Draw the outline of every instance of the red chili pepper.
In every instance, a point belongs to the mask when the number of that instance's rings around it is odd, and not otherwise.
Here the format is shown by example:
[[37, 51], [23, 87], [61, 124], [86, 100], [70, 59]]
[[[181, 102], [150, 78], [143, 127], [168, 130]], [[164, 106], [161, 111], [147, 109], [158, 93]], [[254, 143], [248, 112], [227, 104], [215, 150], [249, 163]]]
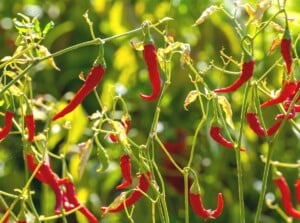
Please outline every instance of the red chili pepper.
[[254, 66], [255, 63], [253, 59], [249, 59], [251, 60], [244, 62], [242, 66], [242, 70], [240, 75], [238, 79], [233, 83], [230, 86], [222, 88], [216, 89], [213, 91], [217, 93], [226, 92], [231, 92], [235, 91], [251, 78], [253, 76]]
[[300, 219], [300, 211], [294, 209], [291, 199], [291, 193], [288, 185], [284, 177], [282, 176], [275, 178], [274, 181], [277, 186], [279, 189], [281, 194], [282, 202], [284, 209], [288, 215], [294, 218], [299, 219]]
[[282, 122], [280, 121], [275, 123], [273, 125], [267, 129], [267, 135], [270, 136], [271, 136], [276, 133], [280, 126]]
[[[38, 165], [34, 161], [34, 155], [30, 153], [26, 154], [26, 160], [29, 171], [33, 173], [34, 172]], [[43, 183], [48, 184], [48, 181], [47, 180], [41, 172], [40, 168], [36, 173], [35, 176], [39, 181]]]
[[104, 67], [101, 65], [96, 65], [98, 66], [93, 66], [87, 77], [83, 86], [79, 89], [75, 95], [71, 100], [67, 106], [60, 111], [54, 115], [52, 119], [53, 121], [58, 119], [73, 111], [85, 98], [97, 85], [101, 80], [104, 75], [105, 71]]
[[[226, 139], [226, 138], [223, 137], [221, 133], [221, 128], [218, 126], [211, 126], [210, 131], [210, 135], [214, 141], [215, 141], [226, 148], [230, 149], [234, 149], [234, 144]], [[244, 151], [246, 150], [245, 148], [241, 148], [240, 151]]]
[[18, 220], [18, 223], [27, 223], [27, 221], [25, 220]]
[[127, 208], [136, 203], [143, 195], [144, 194], [139, 191], [143, 191], [145, 193], [147, 192], [150, 186], [151, 174], [150, 172], [146, 172], [148, 173], [141, 174], [138, 185], [137, 185], [133, 191], [125, 201], [120, 203], [117, 207], [101, 207], [102, 212], [103, 210], [103, 215], [109, 212], [117, 212], [122, 211], [125, 207]]
[[131, 186], [132, 182], [131, 167], [131, 160], [129, 155], [125, 154], [126, 155], [122, 155], [120, 159], [120, 164], [122, 175], [124, 179], [124, 182], [117, 186], [116, 189], [124, 189], [130, 186]]
[[250, 128], [259, 136], [263, 136], [262, 137], [266, 135], [266, 134], [263, 128], [260, 123], [256, 113], [254, 112], [250, 112], [246, 113], [246, 119], [248, 123]]
[[70, 202], [70, 205], [74, 207], [72, 208], [75, 208], [81, 205], [82, 205], [79, 209], [80, 212], [88, 219], [90, 223], [98, 223], [98, 221], [96, 217], [83, 205], [79, 202], [77, 197], [76, 194], [76, 190], [73, 182], [69, 180], [67, 180], [64, 184], [66, 190], [65, 195], [67, 199], [68, 202]]
[[289, 35], [285, 37], [281, 40], [281, 54], [285, 62], [287, 70], [287, 72], [289, 75], [291, 71], [292, 59], [292, 55], [291, 44], [291, 40], [289, 36]]
[[55, 214], [59, 214], [63, 206], [63, 196], [61, 191], [60, 188], [59, 182], [56, 175], [55, 174], [52, 170], [50, 166], [44, 163], [43, 163], [40, 168], [40, 170], [43, 175], [47, 181], [49, 183], [47, 183], [51, 188], [53, 191], [55, 195], [56, 202], [55, 207]]
[[156, 100], [160, 93], [161, 89], [161, 81], [159, 72], [158, 67], [158, 62], [155, 45], [153, 43], [149, 43], [149, 44], [144, 45], [143, 56], [145, 63], [146, 61], [149, 77], [151, 83], [152, 89], [152, 94], [150, 95], [140, 94], [140, 95], [144, 100], [151, 101]]
[[254, 112], [248, 112], [247, 114], [246, 112], [246, 117], [247, 123], [248, 123], [250, 128], [259, 136], [263, 137], [267, 136], [271, 136], [277, 131], [281, 124], [281, 122], [277, 122], [270, 127], [271, 128], [266, 129], [266, 133], [264, 130], [258, 118], [256, 113]]
[[299, 205], [300, 203], [300, 177], [298, 177], [296, 181], [295, 186], [296, 199]]
[[[38, 180], [45, 184], [49, 185], [55, 194], [56, 201], [55, 208], [55, 214], [59, 214], [61, 209], [63, 205], [63, 197], [62, 193], [60, 189], [60, 182], [59, 180], [49, 165], [43, 162], [41, 165], [39, 170], [36, 175], [35, 175]], [[34, 161], [33, 159], [33, 155], [27, 154], [27, 158], [29, 170], [31, 171], [33, 166], [35, 169], [37, 165]], [[34, 167], [35, 164], [36, 166]]]
[[285, 100], [289, 98], [289, 97], [294, 95], [297, 88], [297, 83], [293, 82], [295, 81], [289, 81], [291, 82], [286, 82], [283, 87], [279, 95], [274, 98], [270, 99], [262, 104], [261, 103], [261, 107], [265, 107], [274, 105], [280, 103], [284, 102]]
[[36, 127], [34, 118], [33, 114], [26, 114], [25, 117], [25, 121], [28, 132], [28, 139], [31, 143], [32, 142], [34, 141], [35, 131]]
[[9, 111], [6, 111], [5, 113], [4, 122], [4, 126], [0, 131], [0, 140], [1, 140], [8, 136], [9, 133], [12, 127], [12, 123], [14, 115], [14, 113]]
[[207, 209], [206, 210], [203, 204], [201, 196], [200, 191], [195, 191], [191, 188], [195, 187], [192, 185], [190, 190], [189, 193], [189, 197], [190, 203], [195, 214], [204, 219], [205, 220], [210, 219], [214, 219], [218, 217], [222, 214], [223, 208], [224, 206], [223, 197], [222, 193], [219, 193], [218, 196], [217, 203], [217, 207], [215, 210]]

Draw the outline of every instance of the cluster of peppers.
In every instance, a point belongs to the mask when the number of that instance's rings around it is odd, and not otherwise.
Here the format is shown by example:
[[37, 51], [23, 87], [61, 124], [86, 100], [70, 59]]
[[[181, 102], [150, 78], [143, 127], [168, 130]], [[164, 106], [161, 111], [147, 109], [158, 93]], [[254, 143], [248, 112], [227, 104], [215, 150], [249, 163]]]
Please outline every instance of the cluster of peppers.
[[59, 178], [52, 169], [50, 165], [44, 161], [40, 164], [35, 162], [35, 157], [33, 153], [27, 153], [25, 158], [28, 168], [30, 172], [35, 173], [35, 178], [42, 183], [49, 186], [55, 194], [55, 203], [54, 214], [60, 214], [63, 208], [68, 211], [79, 207], [79, 211], [87, 218], [90, 223], [97, 223], [98, 221], [96, 217], [82, 204], [78, 201], [74, 184], [69, 178]]
[[[45, 184], [50, 186], [54, 193], [56, 198], [56, 202], [54, 210], [56, 214], [60, 213], [62, 209], [69, 210], [80, 206], [79, 211], [92, 223], [98, 222], [95, 216], [84, 206], [77, 200], [75, 189], [73, 182], [65, 178], [62, 179], [58, 178], [51, 168], [50, 165], [44, 162], [39, 166], [34, 160], [34, 155], [31, 153], [26, 154], [26, 159], [29, 170], [32, 172], [36, 171], [35, 178]], [[84, 83], [74, 96], [64, 108], [56, 113], [52, 118], [53, 121], [63, 117], [77, 108], [82, 102], [93, 90], [99, 83], [102, 79], [105, 73], [105, 63], [101, 63], [93, 66], [87, 76]], [[140, 94], [141, 98], [147, 101], [154, 101], [159, 97], [161, 90], [161, 80], [159, 72], [158, 63], [155, 44], [151, 38], [148, 38], [144, 45], [143, 56], [146, 63], [152, 90], [151, 95]], [[139, 174], [139, 183], [127, 199], [116, 207], [102, 207], [101, 209], [104, 213], [122, 211], [125, 207], [129, 207], [139, 200], [148, 189], [150, 185], [151, 175], [149, 172]], [[129, 155], [123, 155], [120, 159], [120, 163], [122, 174], [125, 180], [121, 185], [117, 186], [117, 189], [124, 189], [129, 187], [132, 183], [130, 158]], [[4, 119], [4, 126], [0, 131], [0, 140], [7, 137], [12, 128], [13, 124], [14, 113], [10, 111], [6, 111]], [[31, 143], [34, 141], [35, 131], [35, 121], [32, 113], [25, 115], [25, 122], [28, 132], [28, 139]], [[122, 123], [127, 133], [130, 126], [130, 119]], [[111, 133], [109, 137], [113, 142], [117, 142], [118, 140], [117, 136]], [[150, 37], [149, 30], [146, 36]], [[35, 170], [38, 166], [39, 170]], [[8, 215], [7, 220], [8, 222], [9, 217]]]
[[[291, 39], [287, 23], [286, 28], [283, 36], [281, 40], [280, 49], [281, 54], [286, 66], [287, 73], [287, 77], [284, 81], [282, 89], [278, 95], [261, 104], [262, 108], [269, 106], [275, 105], [280, 103], [284, 103], [284, 110], [288, 112], [291, 102], [300, 88], [300, 81], [294, 81], [292, 75], [291, 76], [293, 58], [292, 57]], [[276, 133], [286, 115], [285, 114], [278, 114], [275, 118], [275, 123], [265, 130], [259, 120], [258, 115], [253, 106], [249, 106], [248, 110], [246, 114], [246, 120], [250, 128], [259, 136], [263, 137], [267, 136], [271, 136]], [[234, 92], [243, 85], [250, 80], [253, 75], [255, 62], [253, 58], [248, 54], [246, 52], [246, 58], [242, 65], [242, 70], [239, 78], [230, 85], [226, 87], [215, 89], [214, 92], [219, 93], [223, 93]], [[210, 129], [210, 136], [217, 142], [223, 146], [230, 149], [234, 148], [234, 144], [226, 139], [221, 133], [221, 128], [217, 125], [212, 125]], [[295, 114], [300, 111], [300, 105], [295, 104], [292, 108], [290, 113], [287, 115], [287, 119], [291, 119], [294, 118]], [[240, 149], [243, 151], [243, 148]], [[299, 100], [298, 98], [296, 102]]]

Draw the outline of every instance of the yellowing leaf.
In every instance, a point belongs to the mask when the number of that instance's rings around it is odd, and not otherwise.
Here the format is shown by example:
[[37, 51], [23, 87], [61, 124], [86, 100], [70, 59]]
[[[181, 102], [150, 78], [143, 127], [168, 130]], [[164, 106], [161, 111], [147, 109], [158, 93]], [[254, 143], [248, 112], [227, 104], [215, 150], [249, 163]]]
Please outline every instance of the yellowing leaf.
[[78, 144], [79, 152], [79, 157], [80, 163], [79, 161], [78, 175], [80, 179], [82, 176], [88, 161], [91, 153], [92, 147], [92, 143], [91, 139], [90, 139], [85, 142]]
[[184, 102], [184, 108], [186, 111], [187, 109], [188, 111], [187, 106], [194, 102], [197, 98], [198, 94], [199, 94], [198, 91], [194, 90], [193, 90], [189, 92]]
[[[45, 46], [39, 45], [38, 50], [38, 52], [39, 56], [43, 57], [47, 57], [47, 56], [51, 55], [51, 54]], [[45, 61], [55, 69], [58, 71], [60, 71], [60, 70], [57, 66], [53, 58], [54, 57], [51, 57]]]
[[210, 16], [219, 9], [216, 5], [213, 5], [203, 11], [199, 18], [198, 18], [193, 26], [196, 26], [201, 24]]
[[249, 20], [248, 23], [251, 23], [256, 22], [256, 21], [261, 19], [266, 10], [267, 10], [271, 7], [272, 3], [272, 0], [261, 0], [257, 2], [257, 6], [255, 11], [247, 2], [244, 6], [244, 7], [246, 11], [249, 16]]
[[270, 53], [268, 54], [272, 53], [279, 45], [280, 47], [281, 39], [277, 38], [273, 40], [270, 48], [269, 49], [268, 53]]
[[222, 107], [223, 111], [225, 114], [225, 119], [228, 125], [233, 129], [234, 129], [234, 125], [232, 119], [232, 113], [231, 106], [229, 102], [225, 96], [218, 96], [218, 102]]

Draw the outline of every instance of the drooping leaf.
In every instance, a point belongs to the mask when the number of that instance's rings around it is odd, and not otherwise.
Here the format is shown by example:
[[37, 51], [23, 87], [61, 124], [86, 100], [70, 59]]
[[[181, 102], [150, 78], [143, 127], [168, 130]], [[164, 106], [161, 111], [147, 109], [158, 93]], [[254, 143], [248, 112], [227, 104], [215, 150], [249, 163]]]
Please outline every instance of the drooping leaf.
[[198, 94], [199, 95], [198, 91], [194, 90], [193, 90], [191, 91], [190, 91], [185, 99], [184, 104], [184, 108], [186, 111], [187, 109], [188, 111], [187, 106], [194, 102], [197, 98]]
[[108, 168], [109, 164], [109, 157], [106, 150], [103, 146], [99, 141], [96, 135], [95, 137], [94, 137], [97, 148], [97, 156], [101, 165], [102, 166], [97, 169], [97, 172], [102, 172], [106, 170]]
[[80, 159], [78, 171], [79, 178], [81, 178], [83, 174], [88, 161], [92, 150], [93, 144], [91, 139], [86, 140], [88, 141], [78, 144], [79, 152], [79, 161]]
[[218, 102], [221, 106], [225, 115], [225, 119], [228, 125], [233, 129], [234, 129], [234, 125], [232, 119], [232, 111], [231, 106], [229, 102], [225, 96], [218, 96]]
[[214, 5], [210, 6], [211, 7], [205, 9], [200, 16], [196, 21], [194, 25], [192, 26], [196, 26], [201, 24], [210, 16], [219, 9], [219, 7], [215, 5]]

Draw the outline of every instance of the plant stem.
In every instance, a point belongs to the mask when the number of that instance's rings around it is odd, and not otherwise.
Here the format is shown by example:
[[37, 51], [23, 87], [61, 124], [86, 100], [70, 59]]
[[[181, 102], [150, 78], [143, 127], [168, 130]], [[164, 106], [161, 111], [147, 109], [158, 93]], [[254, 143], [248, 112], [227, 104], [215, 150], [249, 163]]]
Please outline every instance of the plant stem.
[[240, 223], [245, 223], [245, 209], [244, 198], [243, 175], [243, 171], [242, 167], [240, 151], [243, 129], [243, 125], [245, 121], [245, 116], [247, 101], [247, 99], [249, 91], [249, 83], [247, 83], [245, 90], [242, 107], [241, 114], [241, 123], [239, 136], [238, 141], [238, 145], [235, 149], [236, 160], [237, 170], [238, 184], [239, 204], [240, 219]]

